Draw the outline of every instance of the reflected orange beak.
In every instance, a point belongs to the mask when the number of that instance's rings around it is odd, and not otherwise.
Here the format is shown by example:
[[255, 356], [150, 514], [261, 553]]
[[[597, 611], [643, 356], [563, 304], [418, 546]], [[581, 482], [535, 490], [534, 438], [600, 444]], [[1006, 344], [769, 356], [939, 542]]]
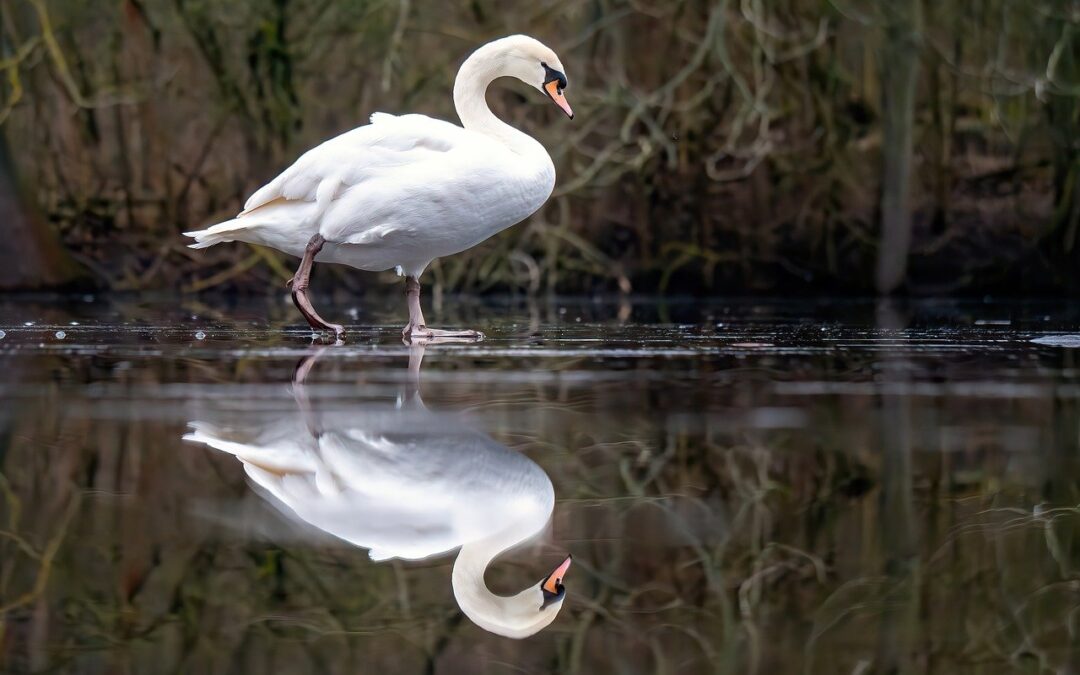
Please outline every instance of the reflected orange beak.
[[551, 573], [542, 585], [543, 589], [553, 594], [558, 594], [558, 586], [562, 581], [572, 562], [572, 556], [568, 555], [566, 559]]
[[574, 114], [569, 104], [559, 88], [559, 82], [555, 79], [543, 85], [546, 92], [556, 105], [558, 105], [570, 119], [574, 119]]

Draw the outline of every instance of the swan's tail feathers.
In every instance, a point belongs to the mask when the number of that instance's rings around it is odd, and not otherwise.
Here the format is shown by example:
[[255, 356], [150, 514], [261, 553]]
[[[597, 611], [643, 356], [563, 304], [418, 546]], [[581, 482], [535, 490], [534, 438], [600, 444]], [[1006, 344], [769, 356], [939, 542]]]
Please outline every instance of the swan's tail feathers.
[[195, 243], [189, 244], [189, 248], [198, 249], [206, 248], [219, 243], [231, 242], [237, 239], [236, 233], [250, 227], [254, 224], [251, 220], [237, 218], [213, 226], [207, 229], [182, 233], [183, 235], [195, 239]]
[[380, 549], [369, 549], [369, 558], [374, 562], [381, 562], [395, 558], [396, 554]]
[[238, 443], [227, 440], [228, 432], [223, 428], [208, 422], [194, 421], [189, 423], [190, 432], [184, 435], [182, 440], [204, 444], [213, 448], [239, 457], [246, 452], [250, 452], [250, 446], [242, 443]]

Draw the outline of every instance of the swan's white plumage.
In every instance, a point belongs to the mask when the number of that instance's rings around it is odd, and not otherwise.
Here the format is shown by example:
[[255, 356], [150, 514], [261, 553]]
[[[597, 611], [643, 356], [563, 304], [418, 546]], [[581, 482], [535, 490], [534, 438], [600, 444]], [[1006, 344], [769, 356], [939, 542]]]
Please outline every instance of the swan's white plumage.
[[[398, 558], [416, 560], [447, 553], [457, 547], [494, 537], [504, 549], [539, 532], [547, 521], [555, 503], [551, 482], [537, 464], [476, 431], [436, 414], [389, 411], [382, 413], [322, 416], [320, 433], [315, 436], [298, 416], [283, 418], [265, 426], [230, 428], [207, 422], [193, 422], [187, 438], [233, 455], [242, 461], [248, 477], [267, 493], [283, 512], [352, 544], [371, 550], [373, 559]], [[410, 432], [386, 430], [386, 420]]]
[[[193, 422], [185, 439], [202, 443], [240, 458], [251, 482], [282, 513], [350, 543], [367, 549], [373, 562], [391, 559], [421, 560], [460, 548], [452, 574], [454, 594], [463, 611], [483, 629], [518, 639], [535, 633], [553, 620], [559, 606], [544, 607], [539, 585], [531, 586], [515, 596], [505, 597], [490, 593], [484, 582], [484, 571], [498, 555], [543, 531], [555, 505], [551, 481], [536, 463], [453, 419], [422, 410], [320, 415], [316, 433], [302, 416], [285, 416], [269, 424], [250, 427], [224, 426], [202, 421]], [[389, 431], [389, 425], [409, 431]]]
[[531, 37], [513, 36], [484, 45], [464, 62], [455, 83], [454, 99], [463, 127], [419, 114], [396, 115], [374, 113], [370, 124], [348, 131], [310, 150], [268, 184], [254, 192], [237, 218], [200, 231], [185, 233], [195, 239], [194, 248], [203, 248], [224, 242], [239, 241], [269, 246], [299, 257], [314, 234], [321, 234], [327, 243], [315, 259], [373, 271], [397, 268], [407, 275], [418, 276], [433, 259], [465, 250], [534, 213], [550, 196], [556, 175], [550, 157], [538, 142], [494, 117], [483, 98], [488, 83], [500, 76], [515, 76], [540, 89], [543, 81], [543, 63], [562, 69], [555, 54]]

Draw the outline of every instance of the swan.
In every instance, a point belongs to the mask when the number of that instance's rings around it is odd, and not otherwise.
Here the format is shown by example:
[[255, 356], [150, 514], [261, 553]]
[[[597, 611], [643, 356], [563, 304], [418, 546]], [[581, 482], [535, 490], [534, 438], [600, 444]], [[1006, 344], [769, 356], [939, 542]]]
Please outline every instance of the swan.
[[536, 463], [455, 419], [428, 411], [419, 396], [418, 374], [425, 344], [421, 339], [410, 347], [411, 390], [397, 410], [357, 410], [317, 413], [307, 399], [303, 382], [319, 354], [310, 357], [298, 367], [293, 389], [300, 413], [276, 419], [273, 423], [246, 429], [194, 420], [184, 438], [236, 456], [243, 464], [246, 474], [262, 495], [286, 514], [358, 547], [367, 548], [372, 561], [393, 559], [420, 560], [459, 549], [450, 577], [454, 595], [462, 612], [483, 629], [506, 637], [523, 638], [539, 632], [556, 618], [565, 598], [564, 578], [572, 561], [568, 555], [549, 575], [509, 598], [490, 592], [484, 581], [485, 570], [500, 554], [536, 536], [548, 523], [555, 503], [551, 480]]
[[199, 231], [183, 233], [196, 241], [188, 246], [199, 249], [224, 242], [239, 241], [271, 247], [302, 259], [289, 285], [294, 303], [314, 330], [331, 330], [339, 341], [346, 335], [343, 326], [322, 320], [307, 296], [314, 261], [337, 263], [368, 271], [396, 270], [404, 278], [409, 320], [402, 333], [407, 338], [458, 337], [481, 339], [478, 331], [447, 331], [428, 328], [421, 309], [419, 276], [434, 259], [464, 251], [533, 214], [550, 196], [556, 179], [552, 160], [540, 142], [495, 117], [484, 99], [490, 82], [504, 76], [515, 77], [542, 91], [572, 120], [573, 112], [563, 93], [568, 83], [557, 54], [537, 40], [520, 34], [492, 41], [473, 52], [460, 66], [453, 88], [453, 101], [462, 126], [418, 114], [373, 113], [368, 124], [337, 136], [306, 152], [291, 166], [250, 197], [236, 218]]

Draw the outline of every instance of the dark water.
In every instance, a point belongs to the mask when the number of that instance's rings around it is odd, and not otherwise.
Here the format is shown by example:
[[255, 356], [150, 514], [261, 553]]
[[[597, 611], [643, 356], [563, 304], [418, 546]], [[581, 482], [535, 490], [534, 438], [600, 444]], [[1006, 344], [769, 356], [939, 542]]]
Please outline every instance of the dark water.
[[[397, 311], [368, 312], [338, 301], [325, 315], [349, 317], [350, 343], [320, 349], [282, 301], [107, 300], [87, 298], [2, 304], [0, 362], [0, 670], [11, 672], [150, 673], [475, 673], [1076, 672], [1080, 664], [1080, 350], [1080, 305], [1045, 303], [930, 303], [910, 306], [820, 302], [608, 303], [572, 300], [539, 304], [454, 302], [459, 311], [428, 318], [483, 329], [489, 337], [478, 345], [401, 345]], [[454, 548], [456, 536], [503, 543], [527, 536], [487, 569], [486, 584], [501, 596], [532, 589], [570, 552], [564, 599], [549, 626], [520, 641], [494, 634], [462, 614], [451, 582], [456, 549], [416, 562], [390, 556]], [[378, 540], [375, 553], [348, 542]]]

